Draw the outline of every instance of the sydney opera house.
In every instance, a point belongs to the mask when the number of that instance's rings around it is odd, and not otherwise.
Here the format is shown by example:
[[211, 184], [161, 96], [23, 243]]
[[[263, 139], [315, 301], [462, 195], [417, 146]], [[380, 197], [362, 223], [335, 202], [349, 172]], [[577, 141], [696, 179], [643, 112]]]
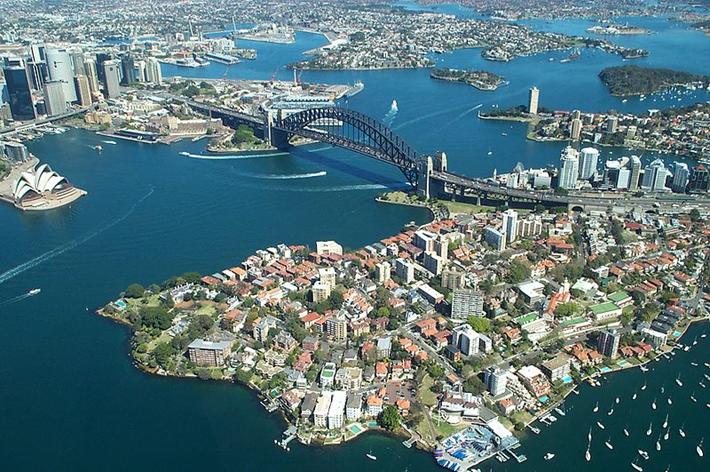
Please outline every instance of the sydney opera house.
[[13, 185], [13, 194], [15, 206], [24, 210], [44, 210], [59, 207], [70, 203], [87, 193], [71, 185], [66, 178], [51, 169], [48, 164], [43, 164], [23, 172]]

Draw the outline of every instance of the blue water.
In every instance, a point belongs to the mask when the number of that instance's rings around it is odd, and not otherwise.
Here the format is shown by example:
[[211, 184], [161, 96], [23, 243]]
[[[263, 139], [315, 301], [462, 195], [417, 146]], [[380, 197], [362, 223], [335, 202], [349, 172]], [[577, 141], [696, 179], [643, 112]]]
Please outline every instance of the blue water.
[[[401, 173], [387, 165], [320, 144], [293, 151], [292, 155], [220, 160], [192, 159], [178, 153], [205, 154], [204, 142], [185, 142], [167, 146], [118, 141], [99, 154], [88, 147], [102, 140], [92, 133], [75, 130], [29, 143], [32, 151], [89, 194], [68, 208], [46, 213], [22, 213], [7, 205], [0, 206], [3, 248], [0, 259], [0, 462], [6, 470], [195, 470], [280, 470], [325, 469], [336, 464], [342, 470], [371, 469], [375, 465], [363, 456], [371, 449], [378, 457], [377, 470], [438, 471], [430, 455], [403, 448], [397, 439], [372, 434], [340, 448], [309, 448], [294, 444], [288, 455], [272, 445], [284, 426], [278, 417], [265, 414], [250, 392], [230, 384], [159, 378], [141, 373], [130, 364], [127, 330], [91, 313], [131, 282], [152, 283], [191, 269], [206, 272], [236, 264], [255, 249], [282, 242], [297, 244], [332, 238], [354, 248], [396, 232], [409, 220], [424, 222], [429, 216], [422, 210], [376, 204], [372, 197], [387, 188], [403, 188]], [[436, 57], [444, 66], [482, 68], [502, 74], [511, 84], [492, 93], [429, 79], [427, 71], [303, 72], [304, 81], [346, 83], [362, 80], [367, 87], [347, 105], [385, 120], [421, 152], [447, 151], [452, 169], [476, 176], [507, 170], [519, 161], [530, 167], [556, 162], [563, 143], [526, 142], [524, 125], [477, 120], [476, 109], [525, 103], [530, 85], [541, 88], [541, 104], [549, 108], [638, 111], [667, 105], [630, 99], [626, 104], [608, 94], [595, 75], [603, 66], [623, 64], [620, 57], [588, 50], [574, 63], [549, 62], [547, 57], [563, 58], [565, 53], [544, 54], [503, 64], [482, 61], [479, 50], [464, 50]], [[540, 457], [548, 450], [556, 451], [555, 467], [594, 470], [626, 468], [627, 454], [620, 446], [613, 454], [599, 448], [605, 437], [595, 433], [594, 460], [588, 464], [581, 459], [592, 404], [609, 405], [617, 394], [627, 398], [642, 381], [640, 371], [614, 375], [602, 389], [587, 389], [569, 401], [570, 415], [542, 434], [525, 440], [521, 450], [531, 458], [526, 465], [486, 463], [483, 470], [549, 470]], [[302, 52], [326, 43], [321, 35], [299, 33], [294, 45], [239, 42], [240, 47], [256, 47], [259, 59], [230, 66], [214, 64], [200, 70], [163, 66], [164, 75], [263, 79], [292, 77], [283, 65], [302, 58]], [[618, 42], [637, 42], [651, 51], [648, 63], [708, 74], [708, 40], [700, 33], [661, 19], [630, 20], [657, 31], [653, 36], [619, 38]], [[686, 421], [687, 440], [672, 439], [653, 469], [696, 470], [701, 466], [693, 447], [707, 425], [707, 391], [696, 387], [697, 407], [674, 396], [671, 424]], [[647, 425], [651, 385], [669, 387], [677, 370], [690, 382], [700, 371], [689, 367], [690, 358], [708, 359], [707, 341], [646, 375], [650, 388], [637, 410], [629, 409], [606, 422], [615, 438], [622, 422], [628, 421], [636, 442]], [[585, 30], [587, 22], [565, 21], [533, 25], [573, 33]], [[704, 91], [683, 98], [679, 105], [709, 99]], [[21, 298], [31, 287], [43, 288], [37, 297]], [[388, 115], [393, 98], [399, 103], [398, 113]], [[626, 153], [615, 148], [609, 157]]]

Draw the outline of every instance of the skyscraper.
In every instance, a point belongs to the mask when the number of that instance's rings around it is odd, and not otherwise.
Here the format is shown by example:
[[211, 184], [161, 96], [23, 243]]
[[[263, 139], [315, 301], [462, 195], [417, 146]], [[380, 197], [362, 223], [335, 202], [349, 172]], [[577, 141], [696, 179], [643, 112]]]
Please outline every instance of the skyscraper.
[[33, 101], [29, 77], [23, 60], [19, 59], [6, 60], [6, 64], [3, 68], [7, 89], [11, 114], [14, 120], [31, 120], [36, 118], [36, 114]]
[[605, 331], [602, 331], [598, 339], [597, 350], [602, 354], [613, 359], [617, 357], [620, 339], [620, 333], [615, 330], [609, 330]]
[[710, 173], [706, 167], [702, 163], [694, 167], [691, 174], [688, 188], [690, 192], [706, 192], [710, 187]]
[[112, 60], [103, 61], [103, 73], [104, 79], [103, 84], [104, 90], [104, 94], [107, 99], [114, 98], [120, 95], [120, 74], [118, 61]]
[[571, 121], [570, 130], [570, 135], [572, 140], [577, 141], [580, 139], [581, 135], [582, 126], [582, 122], [580, 118], [575, 118]]
[[665, 166], [661, 159], [656, 159], [647, 166], [644, 170], [644, 175], [642, 183], [642, 188], [647, 191], [654, 192], [659, 192], [667, 190], [665, 183], [667, 178], [670, 173]]
[[480, 293], [474, 290], [461, 288], [453, 290], [453, 293], [451, 307], [451, 319], [460, 321], [465, 320], [470, 316], [484, 316], [483, 302], [483, 298]]
[[121, 84], [125, 85], [132, 84], [135, 80], [135, 71], [134, 73], [135, 64], [132, 56], [128, 53], [121, 56], [121, 64], [122, 76]]
[[44, 84], [43, 90], [45, 106], [47, 115], [51, 116], [57, 115], [68, 112], [68, 108], [64, 92], [63, 83], [60, 81], [49, 81]]
[[99, 87], [98, 73], [96, 63], [93, 59], [86, 58], [84, 62], [84, 66], [85, 74], [87, 78], [90, 90], [92, 95], [96, 95], [100, 92]]
[[517, 234], [518, 218], [518, 213], [514, 210], [510, 209], [503, 212], [503, 231], [506, 237], [506, 243], [512, 243], [516, 238]]
[[641, 169], [641, 162], [639, 157], [632, 154], [630, 162], [630, 171], [629, 190], [634, 191], [638, 190], [640, 177]]
[[89, 106], [92, 101], [92, 96], [88, 79], [85, 75], [81, 74], [77, 75], [75, 79], [77, 92], [79, 98], [79, 102], [81, 106]]
[[616, 117], [610, 116], [607, 120], [606, 126], [607, 132], [611, 133], [615, 133], [617, 129], [618, 121]]
[[579, 152], [569, 146], [563, 150], [561, 157], [561, 165], [558, 186], [559, 188], [568, 189], [575, 189], [579, 172], [578, 170], [579, 166]]
[[159, 62], [156, 58], [150, 57], [146, 59], [146, 73], [148, 82], [158, 85], [161, 85], [163, 80], [162, 75], [161, 67]]
[[529, 99], [528, 112], [531, 114], [537, 114], [538, 110], [539, 94], [539, 89], [533, 86], [529, 91]]
[[594, 148], [586, 147], [581, 150], [581, 164], [579, 170], [579, 178], [584, 180], [588, 180], [595, 176], [599, 155], [599, 151]]
[[77, 97], [74, 82], [74, 74], [70, 54], [64, 49], [46, 49], [47, 67], [51, 81], [61, 81], [65, 98], [68, 102], [72, 103], [77, 101]]
[[686, 163], [679, 162], [675, 162], [674, 166], [672, 186], [672, 191], [679, 193], [685, 193], [689, 181], [690, 175], [689, 169]]

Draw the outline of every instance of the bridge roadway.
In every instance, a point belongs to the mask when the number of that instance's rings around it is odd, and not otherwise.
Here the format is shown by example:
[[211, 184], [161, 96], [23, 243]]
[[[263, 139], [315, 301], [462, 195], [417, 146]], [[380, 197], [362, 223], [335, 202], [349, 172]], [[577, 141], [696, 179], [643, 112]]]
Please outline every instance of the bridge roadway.
[[475, 193], [500, 195], [509, 198], [556, 205], [572, 208], [579, 206], [583, 209], [605, 209], [613, 206], [626, 208], [637, 207], [648, 209], [653, 209], [661, 206], [666, 210], [668, 205], [673, 205], [695, 207], [701, 209], [710, 210], [710, 199], [693, 195], [682, 196], [674, 194], [655, 194], [642, 197], [634, 197], [629, 193], [621, 194], [605, 193], [584, 194], [576, 193], [566, 196], [556, 195], [550, 192], [506, 188], [480, 179], [474, 179], [448, 172], [433, 171], [431, 175], [432, 179], [464, 189], [472, 189]]

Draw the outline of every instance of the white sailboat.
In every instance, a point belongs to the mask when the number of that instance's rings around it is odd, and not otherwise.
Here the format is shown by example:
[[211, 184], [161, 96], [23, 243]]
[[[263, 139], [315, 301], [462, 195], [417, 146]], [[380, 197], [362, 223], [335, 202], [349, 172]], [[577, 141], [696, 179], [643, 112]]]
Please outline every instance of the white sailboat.
[[665, 433], [664, 436], [664, 440], [668, 441], [669, 437], [670, 428], [668, 428]]
[[649, 436], [652, 434], [652, 423], [650, 423], [649, 426], [648, 430], [646, 431], [646, 435]]
[[633, 397], [632, 395], [632, 400], [636, 400], [637, 398], [637, 392], [634, 392]]
[[672, 403], [673, 403], [671, 398], [669, 397], [668, 396], [667, 401], [668, 405], [672, 405]]
[[596, 423], [599, 428], [603, 430], [605, 429], [605, 427], [601, 422], [597, 421]]
[[625, 428], [624, 427], [623, 432], [626, 437], [629, 437], [630, 435], [627, 429]]
[[664, 422], [662, 426], [663, 428], [667, 428], [668, 424], [669, 415], [667, 414], [665, 418]]
[[609, 436], [609, 438], [605, 443], [605, 445], [608, 449], [613, 450], [613, 446], [610, 441], [611, 438]]
[[691, 401], [694, 401], [692, 402], [697, 403], [697, 400], [694, 395], [694, 391], [690, 396]]
[[647, 387], [647, 385], [645, 381], [644, 384], [641, 386], [641, 390], [644, 391]]
[[614, 413], [614, 408], [611, 408], [609, 412], [607, 413], [609, 417], [610, 416]]
[[593, 411], [594, 413], [598, 412], [598, 401], [595, 405], [594, 409], [593, 407]]
[[684, 386], [683, 385], [682, 381], [680, 379], [680, 375], [679, 373], [675, 380], [676, 384], [680, 387]]
[[686, 433], [684, 432], [683, 427], [685, 425], [682, 425], [679, 429], [679, 435], [683, 438], [687, 437], [686, 436]]
[[661, 450], [660, 435], [659, 433], [659, 436], [655, 444], [656, 450], [659, 451]]
[[618, 397], [615, 398], [615, 403], [618, 404], [620, 403], [620, 398]]
[[635, 463], [636, 462], [632, 462], [631, 465], [634, 469], [640, 472], [643, 472], [643, 468]]
[[657, 409], [656, 400], [657, 399], [654, 399], [651, 405], [652, 409], [655, 410]]
[[703, 457], [704, 456], [704, 452], [702, 448], [704, 437], [696, 447], [696, 451], [699, 457]]

